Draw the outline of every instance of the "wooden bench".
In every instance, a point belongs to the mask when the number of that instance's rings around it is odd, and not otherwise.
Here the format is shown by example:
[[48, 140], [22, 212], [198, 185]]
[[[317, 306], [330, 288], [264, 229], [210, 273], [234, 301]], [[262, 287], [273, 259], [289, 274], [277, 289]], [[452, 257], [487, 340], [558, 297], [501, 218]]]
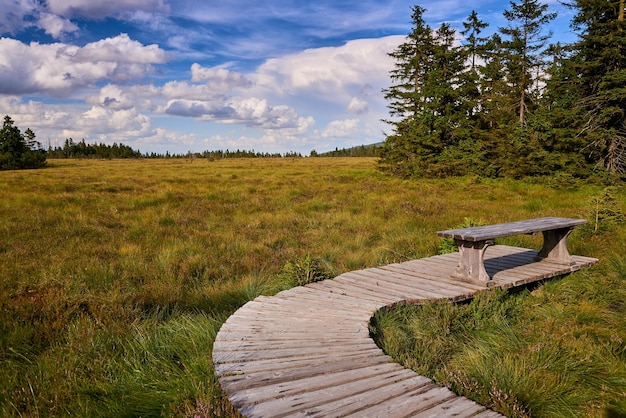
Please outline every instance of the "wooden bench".
[[459, 264], [452, 274], [453, 278], [465, 281], [482, 284], [489, 286], [492, 282], [484, 266], [484, 254], [489, 245], [493, 244], [494, 239], [513, 235], [543, 233], [543, 246], [536, 257], [536, 261], [544, 260], [555, 263], [571, 265], [575, 264], [567, 249], [566, 240], [574, 227], [586, 223], [586, 220], [554, 217], [541, 218], [498, 224], [442, 231], [437, 232], [438, 237], [453, 238], [460, 252]]

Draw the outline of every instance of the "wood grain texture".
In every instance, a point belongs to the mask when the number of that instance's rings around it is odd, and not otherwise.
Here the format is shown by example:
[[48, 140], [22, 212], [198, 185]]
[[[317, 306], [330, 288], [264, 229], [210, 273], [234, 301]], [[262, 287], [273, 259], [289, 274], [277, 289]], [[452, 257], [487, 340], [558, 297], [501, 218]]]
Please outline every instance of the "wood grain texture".
[[438, 236], [456, 239], [466, 241], [480, 241], [494, 239], [513, 235], [526, 234], [532, 234], [544, 231], [548, 231], [557, 229], [570, 228], [587, 223], [587, 220], [568, 218], [548, 217], [526, 220], [497, 224], [456, 229], [436, 232]]
[[[221, 386], [234, 406], [246, 417], [408, 417], [472, 417], [493, 418], [502, 416], [442, 387], [435, 386], [432, 381], [400, 366], [375, 345], [369, 334], [369, 319], [380, 308], [402, 302], [422, 303], [427, 300], [441, 299], [460, 301], [472, 298], [476, 292], [486, 290], [482, 286], [450, 279], [450, 272], [456, 265], [458, 254], [448, 254], [346, 273], [334, 278], [281, 292], [274, 296], [261, 296], [243, 306], [225, 322], [216, 337], [213, 348], [213, 361]], [[594, 258], [574, 256], [575, 265], [570, 266], [535, 260], [538, 251], [497, 245], [490, 248], [485, 258], [485, 267], [498, 287], [511, 288], [571, 272], [598, 262]]]

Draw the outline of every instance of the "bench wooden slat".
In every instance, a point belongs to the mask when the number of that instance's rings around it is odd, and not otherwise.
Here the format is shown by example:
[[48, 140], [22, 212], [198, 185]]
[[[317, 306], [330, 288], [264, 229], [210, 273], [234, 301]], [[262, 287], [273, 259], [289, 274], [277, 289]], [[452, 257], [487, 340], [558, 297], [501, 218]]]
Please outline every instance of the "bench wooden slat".
[[454, 239], [459, 249], [459, 262], [451, 277], [459, 280], [482, 284], [489, 286], [494, 284], [485, 267], [485, 253], [488, 247], [493, 244], [494, 239], [513, 235], [543, 233], [543, 246], [535, 258], [566, 265], [576, 264], [567, 250], [566, 239], [576, 225], [586, 224], [587, 220], [569, 218], [551, 217], [540, 218], [483, 226], [471, 227], [437, 232], [438, 236]]
[[570, 228], [587, 223], [587, 220], [569, 218], [549, 217], [540, 218], [513, 222], [465, 228], [442, 231], [437, 232], [437, 236], [473, 242], [481, 241], [521, 234], [530, 234], [557, 229]]

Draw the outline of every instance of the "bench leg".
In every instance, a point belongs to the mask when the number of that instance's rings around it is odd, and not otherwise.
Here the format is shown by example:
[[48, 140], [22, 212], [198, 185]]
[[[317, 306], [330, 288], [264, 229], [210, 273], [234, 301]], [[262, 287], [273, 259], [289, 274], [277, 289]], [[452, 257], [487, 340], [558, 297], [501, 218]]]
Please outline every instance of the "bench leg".
[[572, 231], [573, 227], [569, 228], [564, 228], [547, 231], [543, 231], [543, 235], [544, 241], [543, 246], [536, 258], [537, 261], [544, 260], [563, 264], [574, 265], [575, 263], [568, 251], [566, 244], [567, 238]]
[[484, 254], [488, 246], [492, 244], [492, 241], [478, 241], [474, 242], [458, 240], [454, 240], [458, 247], [460, 256], [458, 265], [452, 275], [452, 278], [479, 284], [483, 284], [487, 286], [491, 283], [491, 279], [487, 273], [484, 266]]

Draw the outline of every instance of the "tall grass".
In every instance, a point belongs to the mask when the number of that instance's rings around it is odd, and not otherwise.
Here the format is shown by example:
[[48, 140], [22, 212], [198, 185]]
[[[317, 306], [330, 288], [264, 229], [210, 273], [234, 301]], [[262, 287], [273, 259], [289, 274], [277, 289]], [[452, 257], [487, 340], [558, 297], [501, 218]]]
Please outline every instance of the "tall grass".
[[[591, 199], [604, 189], [596, 185], [558, 191], [539, 184], [475, 179], [405, 181], [386, 177], [375, 170], [375, 159], [315, 159], [241, 160], [52, 161], [46, 169], [0, 173], [0, 416], [51, 416], [71, 414], [81, 416], [236, 416], [216, 383], [210, 359], [213, 339], [222, 322], [241, 305], [260, 294], [271, 294], [296, 284], [357, 269], [435, 254], [440, 243], [434, 231], [450, 228], [469, 216], [490, 223], [540, 216], [588, 216]], [[572, 237], [572, 252], [603, 257], [626, 239], [622, 229], [613, 232], [614, 243], [591, 231]], [[565, 321], [567, 315], [545, 308], [544, 321]], [[523, 245], [539, 246], [538, 237], [523, 237]], [[590, 307], [583, 317], [595, 324], [596, 309]], [[620, 312], [620, 302], [613, 302], [610, 309]], [[609, 275], [623, 267], [618, 260]], [[578, 289], [566, 293], [576, 301]], [[616, 341], [611, 348], [624, 355]]]
[[511, 417], [626, 417], [626, 258], [621, 254], [607, 256], [600, 267], [590, 272], [579, 272], [558, 280], [553, 280], [537, 288], [510, 295], [498, 290], [480, 294], [469, 304], [459, 305], [443, 302], [427, 303], [421, 307], [405, 306], [379, 312], [374, 319], [373, 333], [379, 344], [400, 362], [461, 394]]

